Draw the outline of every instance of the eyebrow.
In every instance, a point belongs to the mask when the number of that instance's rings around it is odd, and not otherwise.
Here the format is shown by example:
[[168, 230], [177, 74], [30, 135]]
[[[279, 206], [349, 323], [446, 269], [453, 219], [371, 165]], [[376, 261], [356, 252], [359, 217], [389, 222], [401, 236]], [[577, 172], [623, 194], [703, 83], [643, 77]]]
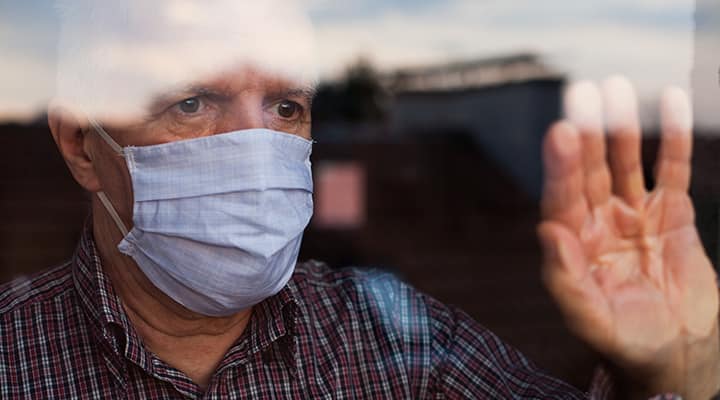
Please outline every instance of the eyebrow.
[[301, 97], [307, 100], [310, 105], [313, 101], [317, 93], [317, 85], [309, 85], [307, 86], [299, 87], [286, 90], [282, 90], [272, 93], [274, 96], [281, 97]]
[[186, 87], [168, 91], [166, 92], [152, 97], [150, 104], [154, 108], [161, 104], [173, 103], [190, 97], [215, 95], [226, 96], [231, 96], [228, 90], [220, 90], [201, 85], [191, 85]]

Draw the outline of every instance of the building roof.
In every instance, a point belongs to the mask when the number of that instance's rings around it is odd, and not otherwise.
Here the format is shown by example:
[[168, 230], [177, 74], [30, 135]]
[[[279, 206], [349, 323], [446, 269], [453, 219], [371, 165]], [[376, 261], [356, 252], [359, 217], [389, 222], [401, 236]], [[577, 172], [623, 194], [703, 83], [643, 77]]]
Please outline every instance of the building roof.
[[531, 53], [521, 53], [507, 56], [477, 59], [471, 61], [455, 62], [439, 65], [423, 67], [401, 69], [381, 77], [382, 84], [394, 92], [440, 91], [478, 88], [503, 84], [542, 79], [563, 80], [564, 74], [544, 64], [538, 55]]

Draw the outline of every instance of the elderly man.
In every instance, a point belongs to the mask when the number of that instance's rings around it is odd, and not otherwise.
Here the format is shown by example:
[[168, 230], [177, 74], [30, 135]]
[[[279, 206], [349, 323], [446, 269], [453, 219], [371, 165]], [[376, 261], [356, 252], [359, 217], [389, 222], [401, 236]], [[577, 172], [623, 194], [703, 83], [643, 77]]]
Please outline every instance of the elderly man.
[[[313, 79], [310, 27], [289, 1], [196, 3], [191, 1], [163, 0], [96, 5], [82, 2], [64, 5], [57, 100], [48, 114], [52, 134], [76, 181], [92, 195], [92, 213], [72, 261], [24, 281], [5, 285], [0, 292], [0, 397], [4, 399], [37, 398], [206, 398], [210, 399], [429, 398], [611, 398], [607, 379], [597, 380], [588, 394], [548, 376], [461, 311], [439, 303], [386, 275], [355, 270], [334, 271], [316, 262], [295, 265], [302, 234], [312, 214], [310, 105]], [[632, 89], [626, 81], [613, 78], [605, 85], [611, 142], [607, 166], [600, 93], [591, 83], [578, 85], [568, 94], [568, 121], [553, 126], [546, 141], [546, 188], [543, 204], [545, 219], [539, 230], [546, 254], [544, 277], [575, 332], [611, 360], [615, 396], [641, 398], [670, 393], [692, 399], [709, 399], [720, 387], [715, 274], [698, 241], [688, 195], [691, 117], [685, 96], [671, 89], [663, 102], [664, 133], [654, 192], [646, 193], [639, 160], [640, 134]]]

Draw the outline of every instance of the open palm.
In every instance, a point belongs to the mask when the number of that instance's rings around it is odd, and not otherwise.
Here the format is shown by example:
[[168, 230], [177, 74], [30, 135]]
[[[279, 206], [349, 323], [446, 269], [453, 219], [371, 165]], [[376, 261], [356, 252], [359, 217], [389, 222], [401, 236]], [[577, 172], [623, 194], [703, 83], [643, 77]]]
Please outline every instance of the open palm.
[[646, 192], [640, 157], [641, 137], [633, 89], [625, 79], [613, 78], [605, 84], [605, 112], [609, 128], [607, 145], [604, 129], [601, 94], [593, 84], [579, 84], [569, 91], [566, 101], [568, 120], [554, 125], [546, 138], [544, 151], [546, 180], [543, 198], [543, 220], [538, 231], [545, 250], [544, 276], [546, 284], [562, 310], [571, 328], [583, 339], [623, 368], [648, 371], [667, 369], [687, 370], [688, 352], [692, 344], [716, 334], [718, 307], [718, 299], [715, 273], [700, 242], [694, 223], [694, 209], [687, 193], [690, 179], [691, 134], [690, 109], [686, 96], [677, 89], [668, 91], [663, 101], [663, 134], [656, 167], [656, 188]]

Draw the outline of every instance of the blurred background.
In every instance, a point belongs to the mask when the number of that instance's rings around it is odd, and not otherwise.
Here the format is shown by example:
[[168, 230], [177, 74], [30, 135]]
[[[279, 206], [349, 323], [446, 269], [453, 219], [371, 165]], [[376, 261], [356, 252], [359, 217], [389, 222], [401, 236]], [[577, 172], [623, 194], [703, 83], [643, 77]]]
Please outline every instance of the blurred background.
[[[317, 30], [321, 83], [313, 109], [314, 161], [316, 212], [304, 240], [300, 259], [319, 259], [333, 266], [371, 266], [385, 268], [442, 301], [458, 305], [547, 370], [584, 388], [599, 358], [570, 336], [539, 280], [539, 248], [535, 239], [541, 178], [540, 144], [547, 126], [561, 116], [561, 97], [567, 82], [579, 79], [599, 80], [620, 72], [637, 84], [646, 136], [643, 151], [649, 185], [657, 142], [659, 93], [670, 83], [694, 92], [697, 125], [693, 193], [698, 212], [698, 225], [709, 255], [717, 265], [720, 179], [717, 175], [720, 146], [720, 95], [718, 87], [720, 8], [713, 0], [591, 0], [580, 2], [569, 0], [345, 0], [304, 0]], [[71, 257], [88, 210], [89, 197], [75, 184], [58, 153], [47, 128], [45, 109], [53, 94], [58, 23], [52, 0], [13, 1], [0, 0], [0, 283], [58, 264]]]

